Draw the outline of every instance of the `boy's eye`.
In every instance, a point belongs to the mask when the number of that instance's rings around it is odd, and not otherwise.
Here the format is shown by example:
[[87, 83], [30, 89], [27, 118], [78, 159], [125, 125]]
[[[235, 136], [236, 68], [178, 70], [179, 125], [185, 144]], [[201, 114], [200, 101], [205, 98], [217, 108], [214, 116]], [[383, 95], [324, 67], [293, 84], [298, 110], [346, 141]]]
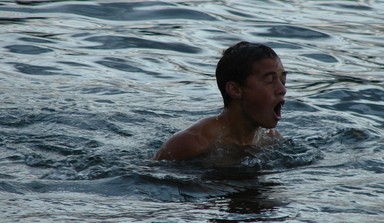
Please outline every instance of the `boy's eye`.
[[274, 81], [275, 77], [275, 75], [271, 74], [267, 74], [269, 75], [266, 75], [264, 79], [266, 81], [264, 82], [271, 83]]
[[280, 76], [276, 73], [269, 73], [264, 76], [264, 81], [267, 83], [272, 83], [276, 81], [282, 81], [280, 82], [284, 84], [282, 85], [285, 85], [286, 79], [286, 72], [284, 72], [283, 75]]
[[283, 72], [282, 79], [281, 80], [284, 86], [285, 86], [286, 82], [286, 77], [288, 72]]

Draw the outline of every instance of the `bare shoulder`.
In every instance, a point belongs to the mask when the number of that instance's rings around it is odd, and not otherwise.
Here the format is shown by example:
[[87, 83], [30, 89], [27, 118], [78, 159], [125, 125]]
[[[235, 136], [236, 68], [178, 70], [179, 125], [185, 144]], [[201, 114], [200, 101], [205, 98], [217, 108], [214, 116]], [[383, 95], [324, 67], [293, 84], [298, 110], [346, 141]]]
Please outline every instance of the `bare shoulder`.
[[211, 118], [206, 118], [199, 121], [190, 127], [175, 134], [164, 143], [155, 156], [154, 159], [159, 160], [185, 160], [193, 158], [205, 152], [205, 151], [211, 144], [215, 137], [214, 133], [216, 126], [214, 117], [209, 117]]

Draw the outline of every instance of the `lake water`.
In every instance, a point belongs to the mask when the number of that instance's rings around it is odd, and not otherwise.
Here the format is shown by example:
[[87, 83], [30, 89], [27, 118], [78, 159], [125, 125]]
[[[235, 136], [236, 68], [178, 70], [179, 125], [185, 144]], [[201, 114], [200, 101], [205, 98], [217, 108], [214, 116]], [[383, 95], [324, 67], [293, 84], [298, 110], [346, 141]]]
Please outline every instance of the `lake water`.
[[[384, 222], [384, 0], [321, 1], [289, 0], [283, 1], [222, 0], [216, 1], [52, 1], [0, 1], [0, 182], [1, 222], [292, 222]], [[201, 118], [219, 113], [222, 108], [221, 96], [216, 86], [214, 75], [215, 67], [222, 50], [241, 40], [263, 43], [275, 48], [289, 73], [283, 118], [277, 128], [286, 138], [272, 150], [243, 157], [232, 163], [217, 164], [215, 160], [200, 162], [159, 162], [150, 160], [163, 142], [171, 135]]]

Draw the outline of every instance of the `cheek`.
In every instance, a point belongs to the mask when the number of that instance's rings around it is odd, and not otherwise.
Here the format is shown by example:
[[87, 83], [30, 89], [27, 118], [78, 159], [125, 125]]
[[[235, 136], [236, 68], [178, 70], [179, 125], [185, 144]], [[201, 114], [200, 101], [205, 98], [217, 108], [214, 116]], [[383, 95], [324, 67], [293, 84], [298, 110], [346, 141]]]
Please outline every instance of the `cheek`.
[[259, 102], [267, 101], [270, 96], [268, 90], [268, 89], [261, 87], [254, 87], [256, 88], [252, 88], [252, 90], [250, 90], [246, 91], [244, 95], [246, 99], [250, 100], [251, 101], [261, 101]]
[[243, 99], [243, 103], [244, 103], [250, 107], [257, 109], [261, 109], [266, 106], [267, 102], [268, 94], [267, 95], [264, 91], [260, 91], [260, 90], [254, 93], [250, 93], [250, 92], [244, 95]]

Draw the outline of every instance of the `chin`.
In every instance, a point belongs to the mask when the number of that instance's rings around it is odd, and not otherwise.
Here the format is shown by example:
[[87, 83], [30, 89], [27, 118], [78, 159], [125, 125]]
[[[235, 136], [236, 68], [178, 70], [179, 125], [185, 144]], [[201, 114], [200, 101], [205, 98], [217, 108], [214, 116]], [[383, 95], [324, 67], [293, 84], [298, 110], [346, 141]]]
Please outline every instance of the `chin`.
[[276, 127], [277, 126], [277, 122], [275, 122], [275, 123], [262, 126], [264, 128], [268, 129], [272, 129]]

